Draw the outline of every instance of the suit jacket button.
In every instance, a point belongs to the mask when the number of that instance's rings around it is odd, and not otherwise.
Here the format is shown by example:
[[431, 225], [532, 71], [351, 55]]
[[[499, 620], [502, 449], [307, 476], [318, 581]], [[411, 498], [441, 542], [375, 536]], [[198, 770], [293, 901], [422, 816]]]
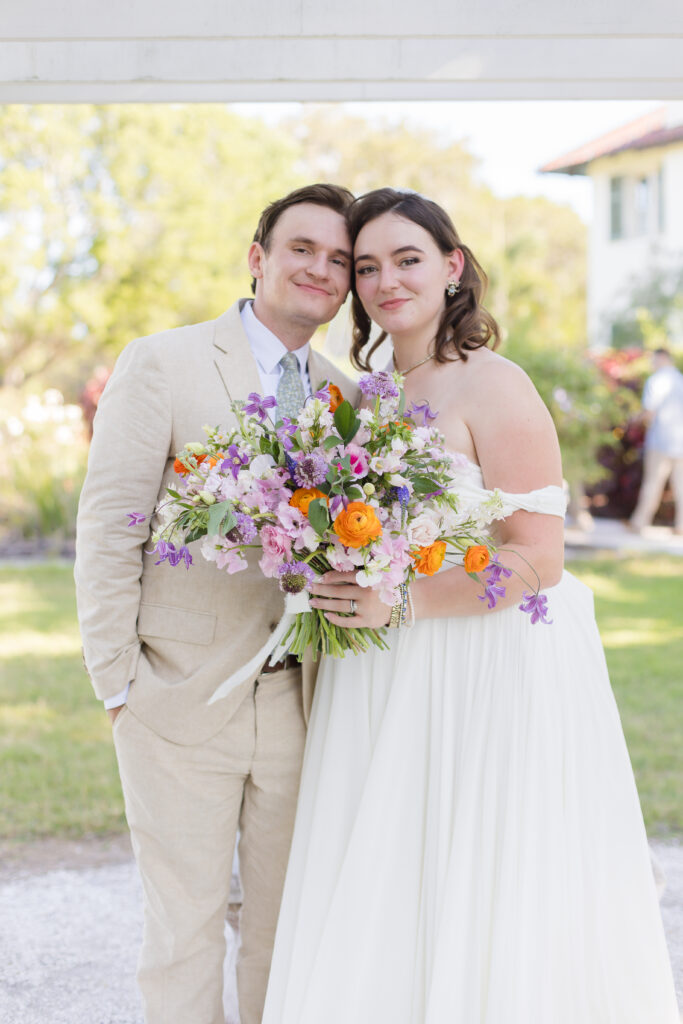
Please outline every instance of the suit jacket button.
[[278, 625], [277, 621], [271, 621], [269, 625], [269, 627], [271, 632], [275, 630], [276, 626]]

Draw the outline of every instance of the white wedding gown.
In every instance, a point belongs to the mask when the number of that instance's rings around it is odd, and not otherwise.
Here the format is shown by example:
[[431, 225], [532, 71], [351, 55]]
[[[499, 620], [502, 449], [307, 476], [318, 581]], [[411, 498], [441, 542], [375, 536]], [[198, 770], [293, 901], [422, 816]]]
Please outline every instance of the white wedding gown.
[[[558, 585], [546, 591], [553, 625], [535, 624], [516, 607], [477, 616], [418, 621], [414, 628], [391, 632], [389, 650], [325, 660], [321, 668], [310, 723], [295, 830], [276, 942], [263, 1024], [678, 1024], [679, 1017], [638, 797], [595, 621], [591, 591], [566, 572]], [[563, 516], [565, 499], [558, 487], [506, 498], [510, 505]], [[480, 470], [471, 466], [470, 486], [481, 489]]]

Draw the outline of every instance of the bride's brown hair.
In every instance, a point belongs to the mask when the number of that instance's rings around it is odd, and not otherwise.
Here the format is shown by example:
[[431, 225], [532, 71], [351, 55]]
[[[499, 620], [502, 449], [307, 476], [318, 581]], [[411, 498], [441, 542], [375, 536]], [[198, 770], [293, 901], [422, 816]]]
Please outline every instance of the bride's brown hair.
[[[500, 340], [500, 332], [497, 323], [482, 304], [488, 281], [487, 276], [468, 247], [462, 244], [450, 217], [438, 204], [416, 193], [399, 191], [389, 188], [381, 188], [367, 193], [356, 200], [348, 209], [347, 214], [352, 247], [364, 225], [385, 213], [393, 212], [417, 224], [429, 233], [442, 253], [448, 254], [459, 248], [464, 258], [464, 265], [460, 280], [460, 290], [453, 296], [445, 295], [445, 308], [435, 338], [435, 357], [437, 362], [445, 362], [455, 358], [467, 361], [467, 352], [483, 346], [493, 339], [492, 348], [496, 348]], [[351, 361], [357, 369], [367, 371], [371, 369], [369, 362], [372, 355], [386, 337], [384, 331], [365, 353], [364, 350], [369, 341], [372, 323], [356, 292], [355, 276], [352, 276], [352, 313], [354, 322]]]

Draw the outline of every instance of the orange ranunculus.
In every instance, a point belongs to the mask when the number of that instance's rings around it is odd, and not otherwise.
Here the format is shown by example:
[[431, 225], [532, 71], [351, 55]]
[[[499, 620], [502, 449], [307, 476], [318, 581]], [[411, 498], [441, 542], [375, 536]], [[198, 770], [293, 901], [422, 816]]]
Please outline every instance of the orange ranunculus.
[[434, 575], [441, 566], [444, 560], [447, 544], [442, 541], [436, 541], [431, 546], [420, 548], [413, 556], [417, 572], [427, 575]]
[[464, 567], [466, 571], [475, 573], [481, 571], [487, 567], [490, 561], [490, 554], [488, 549], [484, 544], [467, 547], [464, 558]]
[[298, 488], [293, 493], [289, 501], [290, 505], [300, 510], [304, 515], [308, 516], [308, 509], [311, 502], [316, 499], [320, 498], [329, 503], [328, 497], [322, 492], [316, 488]]
[[328, 388], [330, 395], [330, 400], [329, 407], [331, 412], [334, 413], [339, 406], [344, 400], [341, 390], [337, 386], [332, 383], [329, 383]]
[[[177, 457], [174, 462], [174, 471], [180, 475], [187, 475], [190, 471]], [[193, 458], [195, 459], [198, 466], [208, 457], [206, 453], [198, 454], [190, 453]], [[215, 464], [215, 462], [210, 464]]]
[[340, 512], [334, 522], [333, 530], [345, 546], [355, 548], [362, 547], [382, 534], [382, 527], [373, 507], [357, 501], [349, 503], [347, 507]]

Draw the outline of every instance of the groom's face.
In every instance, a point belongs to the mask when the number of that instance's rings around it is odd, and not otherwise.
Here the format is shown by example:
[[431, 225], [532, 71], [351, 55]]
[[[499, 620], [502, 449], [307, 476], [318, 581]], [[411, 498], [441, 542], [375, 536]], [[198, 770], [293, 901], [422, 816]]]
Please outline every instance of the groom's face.
[[345, 219], [331, 208], [311, 203], [300, 203], [286, 209], [278, 219], [270, 235], [266, 249], [255, 241], [249, 251], [249, 268], [256, 281], [254, 307], [256, 315], [269, 326], [290, 323], [299, 327], [309, 326], [312, 334], [316, 327], [332, 320], [346, 296], [350, 284], [351, 248]]

